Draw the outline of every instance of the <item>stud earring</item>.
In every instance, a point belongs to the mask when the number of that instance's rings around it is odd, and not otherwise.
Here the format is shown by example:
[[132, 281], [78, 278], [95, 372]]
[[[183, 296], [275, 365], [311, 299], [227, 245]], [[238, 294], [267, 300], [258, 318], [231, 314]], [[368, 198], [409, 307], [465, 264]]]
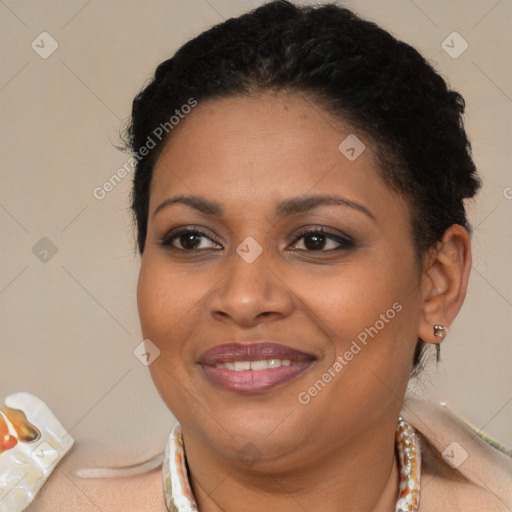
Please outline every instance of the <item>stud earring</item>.
[[[434, 336], [439, 337], [443, 339], [445, 337], [446, 333], [446, 329], [444, 326], [440, 325], [434, 325], [433, 330], [434, 332]], [[436, 346], [436, 361], [439, 362], [440, 360], [440, 341]]]
[[433, 329], [434, 331], [434, 336], [444, 338], [446, 334], [446, 329], [444, 326], [440, 325], [434, 325]]

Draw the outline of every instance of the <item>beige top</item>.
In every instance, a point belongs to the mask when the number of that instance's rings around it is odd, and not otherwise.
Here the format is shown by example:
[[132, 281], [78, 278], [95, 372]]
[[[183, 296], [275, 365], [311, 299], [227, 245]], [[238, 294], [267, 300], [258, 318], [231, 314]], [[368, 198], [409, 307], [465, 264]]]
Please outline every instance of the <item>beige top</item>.
[[410, 398], [405, 401], [402, 414], [414, 427], [422, 440], [422, 469], [420, 504], [420, 512], [456, 511], [473, 512], [483, 511], [490, 512], [512, 512], [512, 458], [493, 447], [479, 436], [464, 422], [445, 407], [423, 399]]
[[[406, 398], [401, 414], [416, 430], [420, 436], [422, 455], [422, 468], [420, 502], [419, 512], [512, 512], [512, 458], [493, 447], [481, 438], [467, 425], [444, 406], [418, 398]], [[55, 470], [49, 480], [36, 497], [28, 512], [120, 512], [166, 512], [163, 489], [161, 467], [141, 475], [123, 478], [95, 479], [82, 479], [72, 475], [74, 469], [90, 465], [87, 455], [78, 442], [76, 447]]]

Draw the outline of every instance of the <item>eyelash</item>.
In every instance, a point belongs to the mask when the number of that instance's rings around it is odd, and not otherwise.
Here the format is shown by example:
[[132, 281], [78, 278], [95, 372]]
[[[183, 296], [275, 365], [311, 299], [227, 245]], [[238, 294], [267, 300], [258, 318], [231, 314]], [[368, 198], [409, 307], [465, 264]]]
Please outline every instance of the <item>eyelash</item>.
[[[352, 238], [348, 236], [341, 236], [330, 232], [322, 228], [316, 228], [307, 230], [298, 234], [292, 243], [295, 244], [303, 238], [314, 235], [321, 236], [334, 241], [340, 244], [338, 248], [327, 250], [320, 249], [316, 250], [299, 249], [302, 251], [311, 252], [331, 252], [341, 250], [353, 249], [355, 244]], [[216, 243], [209, 235], [197, 228], [187, 228], [178, 232], [168, 234], [159, 242], [161, 246], [172, 250], [193, 253], [191, 252], [203, 251], [206, 249], [182, 249], [172, 246], [172, 241], [184, 235], [192, 234], [207, 238], [209, 240]]]

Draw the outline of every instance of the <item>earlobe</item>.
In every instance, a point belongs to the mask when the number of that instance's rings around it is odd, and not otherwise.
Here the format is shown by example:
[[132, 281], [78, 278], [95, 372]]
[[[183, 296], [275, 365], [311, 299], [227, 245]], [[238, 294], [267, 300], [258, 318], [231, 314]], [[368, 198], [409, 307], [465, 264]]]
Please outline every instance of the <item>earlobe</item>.
[[422, 313], [417, 335], [427, 343], [438, 344], [444, 339], [448, 328], [456, 317], [463, 303], [466, 294], [471, 264], [471, 243], [469, 234], [464, 227], [455, 224], [448, 228], [439, 244], [426, 257], [426, 262], [422, 280]]

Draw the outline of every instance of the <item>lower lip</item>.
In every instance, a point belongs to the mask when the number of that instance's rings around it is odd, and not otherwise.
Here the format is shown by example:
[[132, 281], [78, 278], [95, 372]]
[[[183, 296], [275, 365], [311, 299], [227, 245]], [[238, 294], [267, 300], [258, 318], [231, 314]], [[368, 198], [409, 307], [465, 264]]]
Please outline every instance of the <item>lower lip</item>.
[[312, 361], [288, 366], [284, 366], [262, 370], [246, 370], [238, 371], [206, 365], [200, 365], [208, 378], [214, 383], [228, 390], [241, 393], [252, 393], [266, 391], [274, 388], [282, 384], [290, 381], [301, 374], [311, 366]]

